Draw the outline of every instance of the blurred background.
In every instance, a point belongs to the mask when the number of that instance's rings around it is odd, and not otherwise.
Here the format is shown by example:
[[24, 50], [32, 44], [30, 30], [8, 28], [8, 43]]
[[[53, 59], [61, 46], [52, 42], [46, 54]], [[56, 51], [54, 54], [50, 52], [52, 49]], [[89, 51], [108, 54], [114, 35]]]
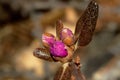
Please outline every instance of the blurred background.
[[[0, 0], [0, 80], [53, 80], [53, 77], [56, 71], [61, 65], [60, 63], [48, 62], [37, 58], [33, 56], [33, 50], [41, 46], [41, 34], [44, 32], [49, 32], [55, 34], [55, 22], [59, 19], [63, 20], [64, 26], [70, 28], [74, 33], [74, 30], [76, 22], [81, 15], [81, 14], [85, 9], [90, 1], [91, 0]], [[79, 50], [76, 52], [80, 55], [82, 67], [81, 68], [82, 73], [86, 76], [87, 80], [120, 80], [120, 0], [97, 0], [99, 4], [99, 15], [98, 19], [95, 33], [93, 37], [93, 39], [89, 45], [84, 47]]]

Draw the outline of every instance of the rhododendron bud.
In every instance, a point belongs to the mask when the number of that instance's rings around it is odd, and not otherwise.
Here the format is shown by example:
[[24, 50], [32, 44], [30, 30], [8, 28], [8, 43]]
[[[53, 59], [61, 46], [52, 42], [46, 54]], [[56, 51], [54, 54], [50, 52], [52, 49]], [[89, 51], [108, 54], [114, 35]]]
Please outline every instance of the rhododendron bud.
[[42, 40], [43, 44], [45, 47], [49, 47], [55, 42], [55, 38], [54, 35], [53, 35], [49, 33], [44, 33], [42, 36]]
[[60, 36], [62, 41], [67, 45], [71, 45], [73, 41], [73, 35], [72, 31], [67, 28], [63, 28], [61, 32], [61, 36]]
[[50, 52], [52, 56], [57, 57], [66, 57], [68, 54], [66, 47], [65, 49], [65, 44], [61, 41], [55, 41], [51, 47], [50, 48]]

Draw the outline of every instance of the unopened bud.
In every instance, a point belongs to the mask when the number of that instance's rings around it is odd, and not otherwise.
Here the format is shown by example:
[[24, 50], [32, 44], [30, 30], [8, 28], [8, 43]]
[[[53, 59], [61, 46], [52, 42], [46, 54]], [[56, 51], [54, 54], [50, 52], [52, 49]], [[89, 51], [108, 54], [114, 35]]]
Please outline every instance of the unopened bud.
[[61, 32], [61, 40], [67, 45], [71, 45], [73, 41], [73, 35], [72, 31], [67, 28], [63, 28]]
[[43, 44], [45, 47], [49, 47], [55, 42], [55, 38], [54, 35], [53, 35], [50, 33], [44, 33], [42, 36], [42, 40]]

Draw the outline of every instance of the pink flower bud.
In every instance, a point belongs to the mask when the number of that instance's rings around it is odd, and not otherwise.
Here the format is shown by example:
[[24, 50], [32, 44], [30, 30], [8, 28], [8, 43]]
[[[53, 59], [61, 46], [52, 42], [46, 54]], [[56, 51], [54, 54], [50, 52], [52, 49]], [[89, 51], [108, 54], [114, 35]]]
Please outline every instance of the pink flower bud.
[[73, 41], [73, 35], [72, 31], [67, 28], [63, 28], [61, 32], [61, 37], [60, 35], [61, 39], [62, 41], [63, 39], [63, 42], [67, 45], [71, 45]]
[[52, 56], [57, 57], [66, 57], [68, 54], [67, 49], [65, 47], [64, 43], [61, 41], [55, 41], [51, 47], [50, 48], [50, 52]]
[[43, 44], [45, 47], [49, 47], [55, 42], [55, 38], [54, 35], [53, 35], [49, 33], [44, 33], [42, 36], [42, 40]]

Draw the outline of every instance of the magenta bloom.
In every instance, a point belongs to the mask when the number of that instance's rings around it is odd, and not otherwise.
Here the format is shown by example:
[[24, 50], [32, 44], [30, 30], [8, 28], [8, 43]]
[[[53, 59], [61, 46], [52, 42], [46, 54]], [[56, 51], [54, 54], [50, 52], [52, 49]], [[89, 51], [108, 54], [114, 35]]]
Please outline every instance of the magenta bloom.
[[42, 39], [44, 46], [50, 46], [55, 42], [55, 38], [52, 34], [48, 33], [44, 33], [42, 36]]
[[66, 57], [68, 55], [67, 50], [65, 47], [64, 43], [61, 41], [55, 41], [51, 47], [50, 45], [50, 52], [52, 56], [59, 57]]

